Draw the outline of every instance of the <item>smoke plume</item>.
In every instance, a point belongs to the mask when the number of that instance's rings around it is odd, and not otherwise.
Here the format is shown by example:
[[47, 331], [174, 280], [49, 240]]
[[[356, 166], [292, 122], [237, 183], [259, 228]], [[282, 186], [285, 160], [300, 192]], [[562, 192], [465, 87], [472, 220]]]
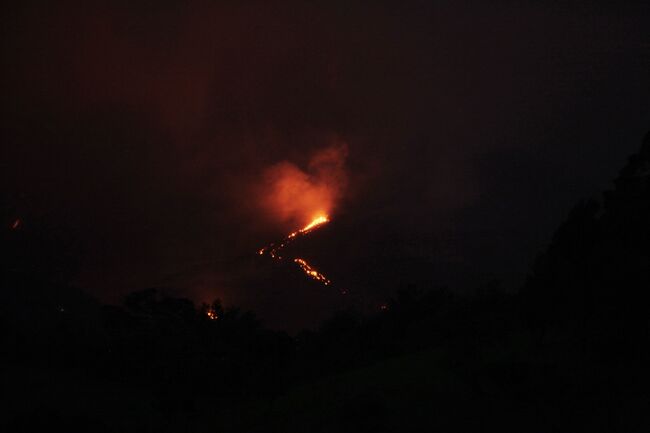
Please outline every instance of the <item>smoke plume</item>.
[[265, 212], [280, 223], [302, 226], [320, 215], [329, 215], [335, 211], [336, 207], [343, 195], [347, 182], [345, 163], [348, 152], [347, 144], [337, 141], [312, 155], [305, 170], [288, 161], [282, 161], [268, 168], [264, 173], [261, 202]]

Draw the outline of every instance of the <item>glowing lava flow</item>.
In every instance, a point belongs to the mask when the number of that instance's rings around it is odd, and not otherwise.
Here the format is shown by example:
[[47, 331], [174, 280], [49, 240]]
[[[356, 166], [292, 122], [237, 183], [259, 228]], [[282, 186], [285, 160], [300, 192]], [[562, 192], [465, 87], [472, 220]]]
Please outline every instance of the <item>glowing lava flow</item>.
[[[263, 256], [266, 252], [272, 258], [276, 260], [282, 260], [281, 251], [291, 242], [299, 236], [303, 236], [329, 222], [328, 216], [324, 215], [319, 215], [304, 227], [291, 233], [279, 244], [271, 244], [259, 250], [258, 254]], [[326, 276], [319, 272], [313, 267], [303, 258], [293, 258], [292, 261], [298, 265], [306, 276], [325, 285], [331, 284], [331, 282]]]
[[[298, 231], [298, 233], [306, 233], [312, 229], [317, 227], [330, 221], [328, 217], [324, 215], [320, 215], [313, 220], [306, 226]], [[293, 232], [290, 236], [295, 236], [297, 232]]]
[[331, 282], [329, 279], [309, 265], [304, 259], [299, 258], [295, 258], [293, 262], [297, 263], [306, 275], [315, 280], [321, 282], [325, 285], [329, 285]]

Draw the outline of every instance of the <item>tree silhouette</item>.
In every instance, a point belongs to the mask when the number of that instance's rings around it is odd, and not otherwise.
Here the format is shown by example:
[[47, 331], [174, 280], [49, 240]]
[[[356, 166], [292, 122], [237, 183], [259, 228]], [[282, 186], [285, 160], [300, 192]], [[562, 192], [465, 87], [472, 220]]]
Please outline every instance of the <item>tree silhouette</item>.
[[[101, 306], [61, 280], [59, 271], [49, 271], [48, 257], [64, 245], [39, 236], [38, 230], [15, 233], [6, 225], [3, 234], [3, 302], [0, 306], [0, 368], [21, 373], [4, 377], [9, 394], [19, 395], [34, 376], [58, 389], [73, 385], [84, 395], [93, 391], [118, 397], [107, 407], [76, 413], [77, 402], [57, 406], [57, 398], [16, 409], [0, 422], [0, 431], [30, 431], [59, 428], [99, 431], [422, 431], [563, 431], [568, 430], [647, 431], [647, 391], [650, 387], [644, 374], [650, 361], [648, 316], [645, 297], [650, 281], [650, 133], [638, 153], [631, 157], [601, 201], [588, 199], [575, 206], [533, 266], [529, 278], [519, 293], [504, 293], [496, 281], [488, 281], [470, 297], [447, 289], [404, 287], [372, 314], [350, 308], [339, 312], [314, 330], [304, 331], [294, 337], [266, 329], [252, 313], [216, 301], [196, 306], [190, 300], [171, 296], [162, 288], [151, 288], [128, 294], [121, 305]], [[38, 252], [29, 252], [40, 244], [51, 245]], [[118, 407], [124, 416], [111, 416]]]

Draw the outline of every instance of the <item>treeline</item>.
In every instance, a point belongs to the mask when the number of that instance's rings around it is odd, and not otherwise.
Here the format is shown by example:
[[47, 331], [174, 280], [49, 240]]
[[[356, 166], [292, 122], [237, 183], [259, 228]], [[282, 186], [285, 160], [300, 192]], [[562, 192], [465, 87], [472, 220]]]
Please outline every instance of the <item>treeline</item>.
[[[126, 397], [137, 389], [144, 397], [120, 420], [94, 408], [82, 416], [74, 409], [47, 409], [47, 405], [15, 407], [6, 419], [4, 431], [30, 431], [64, 425], [68, 430], [121, 431], [438, 431], [548, 431], [647, 431], [650, 401], [646, 370], [650, 360], [650, 327], [645, 299], [650, 283], [650, 134], [638, 154], [632, 156], [602, 200], [579, 203], [556, 233], [550, 246], [539, 256], [524, 287], [517, 293], [503, 293], [495, 282], [487, 284], [471, 296], [460, 296], [447, 289], [424, 290], [413, 287], [398, 291], [379, 313], [367, 317], [352, 309], [339, 312], [319, 328], [292, 336], [263, 328], [252, 313], [214, 303], [197, 306], [188, 300], [166, 296], [162, 290], [150, 289], [130, 294], [121, 306], [102, 306], [43, 272], [34, 272], [12, 258], [10, 248], [3, 248], [3, 284], [6, 297], [0, 321], [2, 366], [6, 374], [4, 392], [11, 396], [31, 372], [42, 371], [59, 387], [56, 377], [75, 377], [75, 381]], [[5, 233], [4, 245], [13, 246], [15, 233]]]

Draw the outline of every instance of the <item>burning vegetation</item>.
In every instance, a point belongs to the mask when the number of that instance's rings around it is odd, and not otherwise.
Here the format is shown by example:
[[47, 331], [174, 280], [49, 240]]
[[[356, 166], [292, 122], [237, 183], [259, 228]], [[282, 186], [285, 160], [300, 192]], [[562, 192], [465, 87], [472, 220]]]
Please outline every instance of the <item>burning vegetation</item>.
[[345, 169], [345, 163], [348, 152], [347, 145], [337, 141], [332, 145], [317, 152], [310, 157], [305, 169], [287, 161], [282, 161], [271, 166], [264, 171], [259, 193], [259, 203], [265, 215], [279, 224], [289, 227], [304, 226], [303, 230], [311, 229], [311, 223], [315, 226], [327, 221], [328, 217], [338, 205], [347, 184], [347, 177]]
[[206, 315], [209, 319], [214, 320], [220, 319], [219, 318], [219, 316], [217, 312], [214, 308], [208, 308], [206, 311]]
[[[283, 241], [278, 244], [271, 244], [259, 250], [257, 254], [262, 255], [267, 254], [272, 258], [279, 261], [283, 260], [281, 253], [286, 246], [297, 238], [306, 235], [322, 226], [330, 221], [327, 215], [320, 214], [304, 227], [289, 234]], [[325, 285], [330, 285], [331, 281], [324, 275], [318, 271], [303, 258], [296, 257], [291, 260], [297, 264], [306, 276]]]
[[[282, 241], [270, 244], [257, 251], [258, 255], [267, 255], [276, 261], [283, 261], [285, 248], [293, 241], [318, 229], [330, 221], [329, 215], [340, 199], [347, 182], [345, 167], [348, 149], [345, 143], [336, 140], [334, 144], [315, 153], [310, 159], [306, 171], [287, 161], [273, 165], [265, 173], [265, 180], [261, 202], [267, 213], [281, 223], [294, 225], [305, 224], [302, 228], [292, 231]], [[331, 285], [330, 280], [302, 257], [292, 257], [288, 259], [298, 266], [307, 277], [325, 285]]]
[[316, 270], [303, 259], [299, 258], [294, 258], [294, 262], [298, 264], [304, 273], [309, 277], [317, 281], [321, 282], [325, 285], [328, 285], [332, 282], [328, 279], [322, 274]]

